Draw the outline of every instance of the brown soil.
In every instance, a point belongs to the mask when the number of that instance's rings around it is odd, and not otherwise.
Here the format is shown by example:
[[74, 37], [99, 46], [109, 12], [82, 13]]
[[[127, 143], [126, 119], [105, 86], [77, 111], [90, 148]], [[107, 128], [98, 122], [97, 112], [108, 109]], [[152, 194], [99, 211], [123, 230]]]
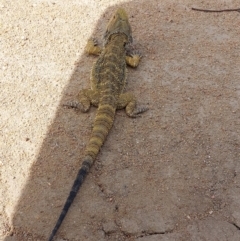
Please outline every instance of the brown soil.
[[13, 1], [3, 0], [0, 5], [1, 57], [0, 81], [1, 89], [0, 114], [1, 122], [0, 183], [0, 240], [8, 241], [27, 240], [46, 240], [58, 217], [80, 165], [85, 146], [89, 138], [96, 111], [93, 107], [88, 114], [83, 114], [61, 107], [68, 100], [73, 100], [80, 89], [89, 87], [89, 73], [95, 57], [84, 55], [83, 50], [88, 38], [92, 36], [100, 39], [110, 15], [121, 5], [128, 11], [133, 31], [134, 47], [145, 56], [137, 69], [129, 69], [127, 91], [133, 92], [138, 98], [140, 105], [149, 105], [149, 110], [141, 118], [131, 119], [122, 111], [117, 112], [114, 125], [95, 164], [83, 185], [57, 235], [55, 240], [84, 241], [158, 241], [240, 241], [240, 100], [240, 48], [239, 44], [240, 28], [240, 16], [238, 12], [208, 13], [192, 11], [191, 7], [218, 9], [240, 7], [238, 0], [226, 1], [154, 0], [125, 2], [121, 1], [67, 0], [51, 0]]

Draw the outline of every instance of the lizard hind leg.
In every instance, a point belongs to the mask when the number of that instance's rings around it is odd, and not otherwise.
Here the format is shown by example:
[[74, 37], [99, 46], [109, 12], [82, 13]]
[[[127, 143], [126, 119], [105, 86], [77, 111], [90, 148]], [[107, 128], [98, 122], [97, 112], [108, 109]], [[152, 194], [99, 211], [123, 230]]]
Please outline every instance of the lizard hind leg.
[[84, 89], [80, 91], [77, 98], [79, 99], [77, 101], [73, 101], [67, 102], [67, 103], [63, 105], [70, 108], [73, 108], [81, 111], [82, 112], [87, 112], [90, 108], [91, 104], [95, 106], [98, 106], [99, 100], [99, 93], [95, 90], [88, 89]]
[[139, 117], [139, 114], [144, 112], [148, 110], [148, 108], [146, 107], [137, 107], [136, 104], [136, 99], [134, 95], [130, 93], [124, 93], [119, 96], [119, 97], [117, 105], [117, 109], [121, 109], [126, 108], [126, 113], [129, 117], [136, 118], [134, 117]]

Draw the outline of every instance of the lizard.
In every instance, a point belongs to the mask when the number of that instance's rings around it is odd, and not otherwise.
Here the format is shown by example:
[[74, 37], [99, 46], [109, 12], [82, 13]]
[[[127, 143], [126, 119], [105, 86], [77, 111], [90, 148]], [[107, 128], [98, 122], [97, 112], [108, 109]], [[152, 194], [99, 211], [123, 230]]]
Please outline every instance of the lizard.
[[87, 112], [90, 108], [91, 105], [98, 107], [90, 139], [86, 147], [82, 163], [76, 178], [55, 226], [50, 235], [48, 241], [52, 241], [54, 237], [61, 225], [78, 191], [95, 160], [99, 152], [101, 147], [106, 139], [113, 124], [116, 110], [125, 108], [126, 114], [130, 117], [137, 117], [140, 113], [144, 112], [149, 108], [136, 106], [136, 98], [132, 93], [124, 92], [127, 83], [126, 74], [126, 66], [137, 67], [142, 56], [137, 52], [127, 53], [126, 45], [132, 43], [132, 32], [127, 13], [123, 8], [118, 8], [109, 21], [103, 38], [104, 42], [103, 49], [98, 45], [95, 39], [90, 39], [85, 48], [86, 53], [100, 56], [94, 64], [90, 75], [91, 89], [84, 89], [79, 92], [77, 100], [68, 103], [64, 106], [77, 109], [83, 112]]

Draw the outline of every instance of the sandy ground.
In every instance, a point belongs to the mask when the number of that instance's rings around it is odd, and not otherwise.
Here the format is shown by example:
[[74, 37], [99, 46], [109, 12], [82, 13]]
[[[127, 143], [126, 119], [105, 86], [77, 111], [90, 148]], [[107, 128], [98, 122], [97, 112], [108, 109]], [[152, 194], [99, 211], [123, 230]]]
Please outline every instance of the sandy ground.
[[149, 106], [149, 111], [143, 114], [141, 118], [131, 119], [122, 111], [117, 112], [114, 126], [96, 162], [73, 204], [56, 237], [57, 241], [128, 241], [240, 241], [240, 55], [239, 37], [240, 33], [240, 14], [236, 12], [222, 13], [207, 13], [191, 11], [192, 6], [206, 8], [239, 8], [239, 1], [155, 0], [144, 1], [84, 0], [22, 0], [16, 1], [0, 0], [0, 30], [1, 58], [0, 81], [1, 88], [0, 113], [1, 132], [0, 139], [0, 240], [8, 241], [27, 240], [46, 240], [58, 217], [79, 167], [91, 130], [96, 111], [93, 107], [88, 114], [83, 114], [61, 107], [64, 102], [74, 99], [80, 89], [89, 87], [89, 73], [95, 57], [85, 55], [83, 51], [88, 38], [94, 36], [100, 39], [110, 15], [120, 6], [126, 7], [133, 30], [134, 47], [145, 55], [137, 69], [129, 69], [128, 90], [136, 95], [140, 104]]

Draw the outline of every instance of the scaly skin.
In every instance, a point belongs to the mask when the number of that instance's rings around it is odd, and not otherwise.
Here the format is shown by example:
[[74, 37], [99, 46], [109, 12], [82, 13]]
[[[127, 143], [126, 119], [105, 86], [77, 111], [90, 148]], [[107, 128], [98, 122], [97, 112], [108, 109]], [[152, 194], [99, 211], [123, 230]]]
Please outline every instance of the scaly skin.
[[79, 93], [77, 102], [68, 103], [67, 106], [79, 109], [83, 112], [87, 112], [89, 109], [91, 104], [98, 107], [91, 136], [88, 144], [86, 148], [81, 168], [80, 168], [71, 190], [64, 206], [57, 222], [52, 232], [48, 241], [52, 240], [66, 215], [68, 210], [72, 203], [89, 170], [93, 164], [113, 124], [115, 114], [116, 110], [126, 108], [127, 115], [131, 117], [137, 117], [139, 113], [141, 113], [147, 110], [146, 108], [136, 108], [136, 98], [130, 93], [123, 93], [126, 85], [126, 63], [132, 67], [137, 67], [140, 60], [141, 56], [137, 54], [126, 56], [125, 44], [132, 42], [131, 28], [128, 21], [128, 17], [124, 9], [118, 9], [109, 22], [104, 37], [105, 44], [103, 50], [98, 46], [94, 40], [89, 40], [85, 49], [88, 54], [95, 54], [100, 56], [92, 68], [91, 77], [91, 89], [84, 89]]

